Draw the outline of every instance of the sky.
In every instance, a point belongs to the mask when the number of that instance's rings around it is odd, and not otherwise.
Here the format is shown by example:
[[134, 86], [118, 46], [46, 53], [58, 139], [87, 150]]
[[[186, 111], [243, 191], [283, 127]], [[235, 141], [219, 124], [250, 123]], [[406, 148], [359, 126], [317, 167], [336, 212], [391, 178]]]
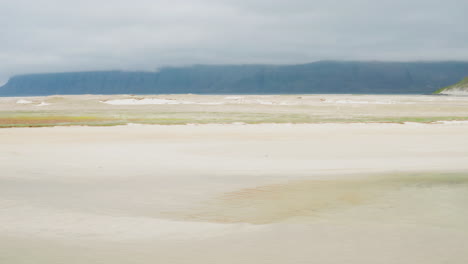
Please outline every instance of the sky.
[[159, 67], [201, 64], [294, 64], [325, 60], [382, 60], [395, 61], [468, 60], [468, 0], [462, 0], [292, 0], [100, 0], [0, 0], [0, 83], [15, 74], [53, 72], [103, 70], [134, 70], [157, 71]]

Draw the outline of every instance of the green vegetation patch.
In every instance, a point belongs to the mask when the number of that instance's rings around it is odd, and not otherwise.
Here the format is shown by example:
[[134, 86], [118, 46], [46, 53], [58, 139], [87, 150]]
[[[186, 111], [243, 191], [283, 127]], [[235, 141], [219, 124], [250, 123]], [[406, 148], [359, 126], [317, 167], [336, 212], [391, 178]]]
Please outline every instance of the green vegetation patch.
[[404, 116], [400, 117], [384, 116], [339, 116], [335, 117], [312, 113], [260, 113], [238, 112], [156, 112], [146, 111], [142, 112], [108, 111], [82, 111], [78, 112], [64, 111], [18, 111], [14, 112], [4, 111], [0, 113], [0, 127], [30, 127], [53, 126], [87, 125], [92, 126], [101, 126], [124, 125], [129, 123], [148, 124], [171, 125], [194, 124], [219, 124], [242, 123], [250, 124], [273, 123], [287, 123], [300, 124], [323, 123], [403, 123], [408, 122], [427, 123], [431, 123], [439, 121], [459, 121], [468, 120], [468, 116]]
[[446, 87], [441, 88], [434, 92], [432, 93], [435, 94], [439, 94], [446, 90], [457, 89], [467, 89], [468, 91], [468, 77], [465, 77], [464, 79], [457, 83]]

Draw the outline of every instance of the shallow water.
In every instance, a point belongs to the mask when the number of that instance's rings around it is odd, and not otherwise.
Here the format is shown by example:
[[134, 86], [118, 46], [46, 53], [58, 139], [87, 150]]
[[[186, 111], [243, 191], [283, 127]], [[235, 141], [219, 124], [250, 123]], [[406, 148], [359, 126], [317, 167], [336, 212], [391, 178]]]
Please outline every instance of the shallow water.
[[267, 224], [291, 221], [304, 223], [324, 219], [342, 222], [361, 220], [385, 222], [389, 223], [405, 221], [417, 222], [426, 224], [451, 226], [464, 228], [468, 220], [468, 173], [413, 173], [409, 174], [394, 174], [362, 176], [355, 179], [327, 180], [315, 180], [293, 181], [282, 184], [269, 185], [249, 188], [227, 193], [207, 201], [201, 206], [194, 209], [189, 213], [176, 213], [179, 219], [194, 221], [201, 221], [225, 223], [238, 223]]

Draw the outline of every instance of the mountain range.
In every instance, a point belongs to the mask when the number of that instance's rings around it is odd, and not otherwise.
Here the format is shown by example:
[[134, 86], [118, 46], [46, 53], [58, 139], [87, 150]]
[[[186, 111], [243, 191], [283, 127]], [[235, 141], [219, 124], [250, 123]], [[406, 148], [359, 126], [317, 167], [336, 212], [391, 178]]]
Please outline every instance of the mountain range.
[[30, 74], [13, 76], [4, 86], [0, 87], [0, 96], [31, 96], [64, 94], [173, 94], [184, 93], [207, 94], [294, 94], [317, 93], [374, 94], [429, 94], [441, 88], [457, 82], [468, 75], [468, 62], [370, 62], [348, 61], [321, 61], [312, 63], [296, 65], [200, 65], [177, 67], [165, 67], [156, 72], [118, 71], [100, 71]]

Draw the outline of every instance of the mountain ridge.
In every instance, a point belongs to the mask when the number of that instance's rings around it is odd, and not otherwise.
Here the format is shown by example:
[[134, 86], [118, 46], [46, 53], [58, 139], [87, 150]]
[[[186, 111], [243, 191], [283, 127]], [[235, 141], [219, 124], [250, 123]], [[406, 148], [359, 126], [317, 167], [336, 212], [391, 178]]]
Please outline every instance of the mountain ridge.
[[403, 94], [429, 94], [440, 88], [451, 84], [468, 75], [468, 62], [384, 62], [374, 61], [370, 62], [354, 61], [321, 61], [306, 64], [288, 65], [263, 65], [259, 64], [233, 65], [197, 65], [178, 67], [165, 67], [156, 72], [136, 71], [94, 71], [30, 74], [17, 75], [11, 78], [4, 86], [0, 87], [0, 96], [31, 96], [65, 94], [172, 94], [185, 93], [208, 94], [285, 94], [310, 93]]

